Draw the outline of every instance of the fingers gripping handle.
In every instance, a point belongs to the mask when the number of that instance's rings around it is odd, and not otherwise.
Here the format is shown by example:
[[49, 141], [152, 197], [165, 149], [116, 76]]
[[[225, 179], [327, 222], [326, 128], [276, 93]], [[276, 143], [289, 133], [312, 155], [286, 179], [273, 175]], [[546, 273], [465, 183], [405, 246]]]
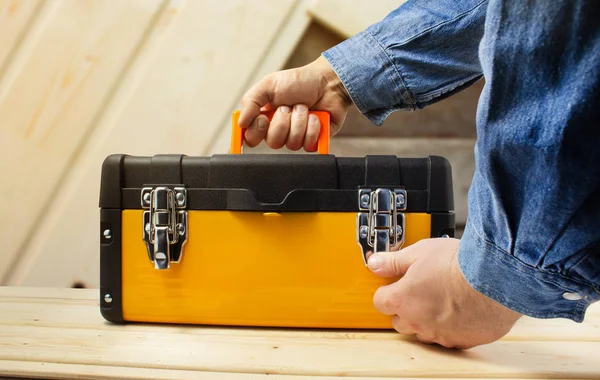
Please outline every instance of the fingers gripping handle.
[[[317, 146], [318, 154], [329, 154], [330, 130], [330, 113], [323, 111], [309, 111], [309, 114], [314, 114], [319, 118], [320, 124], [320, 129]], [[237, 110], [232, 113], [232, 129], [230, 149], [230, 154], [241, 154], [244, 140], [245, 130], [240, 127], [238, 123], [240, 112], [241, 111]], [[275, 111], [261, 111], [261, 115], [266, 115], [270, 122]]]

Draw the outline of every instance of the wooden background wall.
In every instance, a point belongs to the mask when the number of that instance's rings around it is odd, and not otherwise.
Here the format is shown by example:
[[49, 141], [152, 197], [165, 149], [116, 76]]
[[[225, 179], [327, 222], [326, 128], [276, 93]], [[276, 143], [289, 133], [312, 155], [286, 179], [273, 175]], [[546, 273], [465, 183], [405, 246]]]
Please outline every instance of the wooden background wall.
[[[310, 62], [323, 50], [382, 18], [402, 1], [318, 0], [0, 0], [0, 209], [0, 284], [18, 284], [36, 286], [98, 286], [99, 234], [98, 189], [101, 162], [111, 153], [146, 155], [165, 153], [204, 155], [227, 152], [229, 116], [248, 87], [269, 72]], [[475, 104], [480, 85], [416, 115], [393, 115], [383, 128], [375, 128], [353, 109], [343, 133], [332, 142], [332, 153], [339, 155], [361, 155], [375, 153], [406, 155], [440, 154], [449, 157], [454, 164], [459, 224], [466, 219], [466, 193], [472, 172]]]

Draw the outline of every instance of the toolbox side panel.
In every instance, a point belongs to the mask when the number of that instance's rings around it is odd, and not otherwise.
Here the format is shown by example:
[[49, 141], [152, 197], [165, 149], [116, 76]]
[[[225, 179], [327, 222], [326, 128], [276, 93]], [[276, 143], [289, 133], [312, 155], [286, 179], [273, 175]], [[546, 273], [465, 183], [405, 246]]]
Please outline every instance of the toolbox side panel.
[[121, 190], [123, 187], [123, 176], [124, 174], [123, 165], [126, 155], [120, 154], [115, 154], [107, 157], [104, 161], [102, 166], [100, 183], [99, 208], [108, 208], [119, 209], [122, 207], [121, 198]]
[[430, 156], [429, 202], [428, 211], [431, 215], [431, 237], [441, 237], [445, 235], [452, 238], [455, 237], [455, 224], [454, 201], [452, 173], [452, 168], [450, 163], [446, 158], [439, 156]]
[[102, 316], [109, 321], [117, 323], [123, 323], [122, 312], [121, 255], [122, 243], [121, 239], [122, 235], [122, 196], [121, 198], [124, 176], [124, 162], [127, 156], [123, 154], [115, 154], [107, 157], [104, 161], [102, 166], [99, 204], [100, 202], [100, 229], [99, 233], [100, 247], [100, 308]]
[[439, 156], [429, 156], [430, 160], [429, 197], [429, 203], [428, 212], [450, 212], [454, 211], [453, 183], [452, 176], [452, 170], [450, 162], [446, 158]]
[[439, 213], [431, 213], [431, 237], [441, 237], [446, 235], [451, 238], [455, 237], [455, 214], [451, 212], [444, 213], [443, 211]]
[[123, 323], [122, 312], [122, 230], [121, 210], [117, 209], [102, 209], [100, 213], [101, 217], [100, 240], [100, 307], [102, 316], [110, 322]]

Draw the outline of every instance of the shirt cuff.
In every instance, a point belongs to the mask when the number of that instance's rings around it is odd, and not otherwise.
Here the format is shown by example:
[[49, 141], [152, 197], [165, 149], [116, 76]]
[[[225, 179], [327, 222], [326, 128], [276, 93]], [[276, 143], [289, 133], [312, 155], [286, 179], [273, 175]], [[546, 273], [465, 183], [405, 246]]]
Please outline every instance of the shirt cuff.
[[364, 115], [373, 123], [379, 126], [383, 124], [388, 115], [398, 110], [411, 110], [415, 109], [409, 92], [399, 71], [378, 41], [367, 31], [363, 31], [322, 53], [342, 82], [352, 100], [360, 112]]
[[588, 285], [580, 283], [556, 273], [546, 271], [527, 265], [479, 236], [468, 223], [462, 237], [458, 253], [459, 266], [468, 283], [477, 291], [510, 309], [525, 315], [536, 318], [565, 318], [582, 323], [588, 306], [600, 299], [600, 294]]

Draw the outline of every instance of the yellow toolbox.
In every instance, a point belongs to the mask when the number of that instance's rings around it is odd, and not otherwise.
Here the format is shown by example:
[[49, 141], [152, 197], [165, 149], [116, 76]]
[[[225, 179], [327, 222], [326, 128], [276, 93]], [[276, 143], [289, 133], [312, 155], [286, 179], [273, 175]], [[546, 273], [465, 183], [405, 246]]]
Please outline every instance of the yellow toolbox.
[[282, 327], [387, 329], [391, 327], [391, 317], [380, 314], [371, 303], [375, 289], [396, 280], [381, 278], [371, 273], [365, 265], [369, 252], [394, 250], [428, 237], [454, 236], [454, 221], [451, 167], [443, 157], [401, 158], [394, 156], [337, 157], [329, 153], [329, 114], [311, 110], [318, 115], [322, 124], [318, 154], [240, 154], [244, 134], [237, 125], [238, 112], [232, 117], [232, 142], [230, 154], [196, 157], [181, 155], [157, 155], [149, 157], [113, 155], [106, 158], [102, 166], [100, 200], [100, 310], [105, 319], [114, 323], [141, 322]]

